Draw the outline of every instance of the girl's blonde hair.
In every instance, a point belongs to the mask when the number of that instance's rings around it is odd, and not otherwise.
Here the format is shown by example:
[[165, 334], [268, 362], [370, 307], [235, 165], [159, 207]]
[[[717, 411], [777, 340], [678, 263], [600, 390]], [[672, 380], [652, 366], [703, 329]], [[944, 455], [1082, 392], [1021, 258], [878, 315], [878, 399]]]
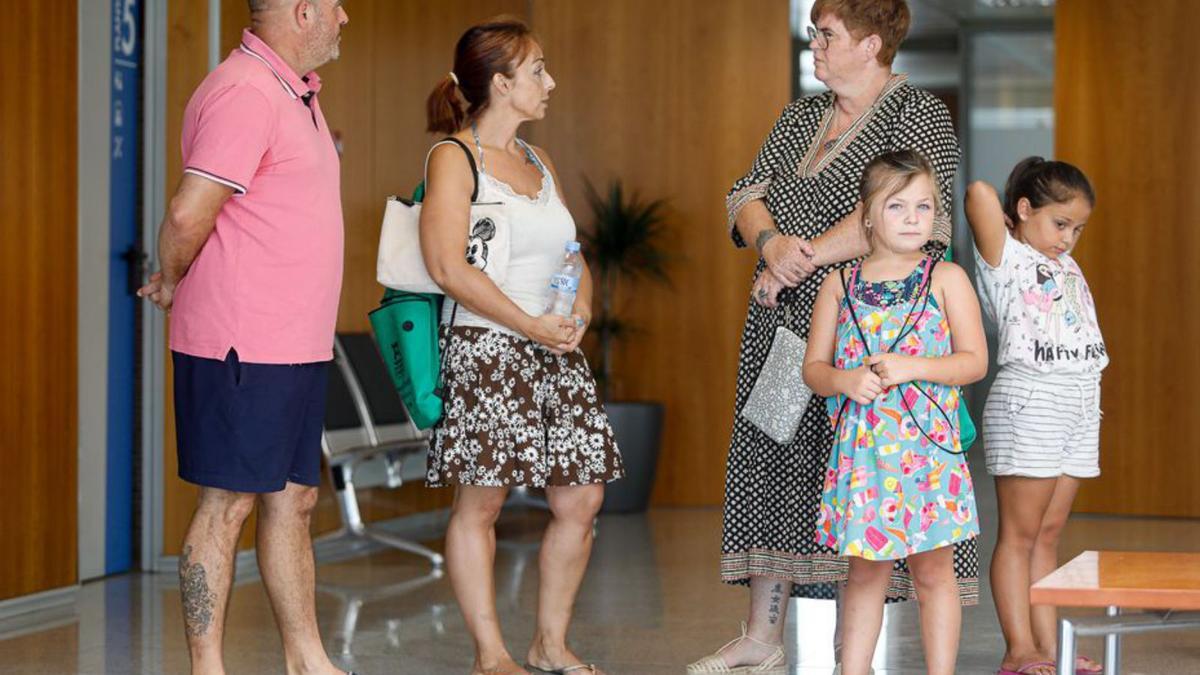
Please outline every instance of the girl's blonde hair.
[[[937, 188], [936, 174], [932, 165], [923, 154], [915, 150], [901, 150], [880, 154], [868, 163], [861, 177], [859, 187], [859, 198], [863, 205], [864, 216], [863, 221], [865, 227], [875, 204], [886, 200], [906, 188], [919, 176], [927, 176], [933, 187], [933, 196], [936, 215], [942, 215], [943, 209], [940, 192]], [[869, 241], [871, 237], [871, 229], [866, 227], [866, 235]]]

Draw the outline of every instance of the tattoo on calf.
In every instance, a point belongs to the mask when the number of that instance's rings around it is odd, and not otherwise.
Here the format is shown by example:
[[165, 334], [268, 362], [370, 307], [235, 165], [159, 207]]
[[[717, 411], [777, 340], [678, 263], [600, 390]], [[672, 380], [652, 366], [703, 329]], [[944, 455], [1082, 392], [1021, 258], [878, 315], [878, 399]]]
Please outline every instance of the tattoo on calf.
[[783, 595], [783, 585], [777, 582], [771, 591], [770, 603], [768, 613], [768, 620], [771, 625], [776, 625], [781, 617], [781, 608], [784, 601]]
[[204, 567], [198, 562], [191, 562], [192, 546], [185, 546], [180, 559], [179, 570], [186, 635], [194, 637], [206, 635], [212, 621], [213, 605], [216, 596], [209, 588]]

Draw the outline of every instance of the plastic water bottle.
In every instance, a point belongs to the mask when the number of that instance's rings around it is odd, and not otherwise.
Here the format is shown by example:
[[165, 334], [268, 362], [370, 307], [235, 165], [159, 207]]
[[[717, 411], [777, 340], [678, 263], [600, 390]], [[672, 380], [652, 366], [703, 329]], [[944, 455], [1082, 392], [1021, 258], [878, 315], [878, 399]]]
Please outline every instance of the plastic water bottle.
[[580, 252], [580, 244], [576, 241], [571, 241], [566, 244], [564, 257], [560, 270], [550, 277], [549, 292], [545, 313], [563, 316], [571, 316], [582, 273], [582, 258]]

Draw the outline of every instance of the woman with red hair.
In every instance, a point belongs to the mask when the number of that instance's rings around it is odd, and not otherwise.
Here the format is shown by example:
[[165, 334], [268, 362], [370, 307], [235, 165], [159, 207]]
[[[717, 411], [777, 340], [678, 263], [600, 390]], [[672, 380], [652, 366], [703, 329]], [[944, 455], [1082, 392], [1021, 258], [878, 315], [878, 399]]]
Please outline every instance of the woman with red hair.
[[[560, 195], [559, 180], [545, 151], [523, 142], [516, 133], [523, 123], [544, 118], [554, 84], [540, 46], [523, 22], [497, 19], [468, 29], [457, 44], [453, 69], [428, 97], [429, 131], [448, 135], [454, 142], [438, 143], [430, 153], [420, 232], [424, 260], [432, 278], [446, 293], [442, 333], [445, 414], [435, 427], [427, 475], [428, 486], [457, 486], [446, 538], [446, 559], [451, 582], [476, 648], [473, 675], [524, 673], [600, 673], [595, 666], [585, 665], [565, 642], [574, 602], [591, 554], [593, 522], [603, 499], [605, 483], [623, 476], [621, 459], [593, 377], [578, 346], [591, 319], [592, 282], [585, 266], [570, 317], [545, 311], [551, 276], [559, 270], [566, 246], [575, 239], [575, 224]], [[522, 668], [509, 654], [501, 634], [494, 593], [495, 521], [511, 487], [543, 487], [552, 517], [541, 545], [536, 630]], [[481, 233], [468, 231], [472, 201], [501, 204], [510, 234], [508, 263], [499, 283], [463, 255]], [[487, 257], [487, 247], [471, 246], [476, 258]]]
[[[729, 234], [737, 247], [754, 246], [760, 255], [740, 348], [736, 411], [742, 411], [767, 359], [777, 327], [784, 326], [806, 336], [817, 292], [827, 274], [866, 254], [869, 246], [862, 234], [858, 186], [864, 167], [880, 153], [916, 149], [932, 162], [942, 203], [952, 203], [952, 187], [960, 152], [948, 110], [940, 100], [892, 71], [893, 58], [908, 29], [911, 17], [905, 0], [816, 0], [810, 16], [809, 41], [815, 60], [815, 74], [830, 90], [789, 103], [766, 140], [749, 172], [735, 183], [727, 198]], [[786, 659], [782, 644], [788, 597], [833, 599], [848, 573], [848, 561], [815, 539], [825, 471], [833, 439], [824, 399], [812, 397], [791, 440], [780, 444], [740, 415], [735, 417], [727, 464], [721, 568], [723, 582], [750, 586], [750, 612], [741, 635], [713, 654], [689, 665], [688, 673], [785, 673]], [[954, 558], [961, 603], [978, 602], [977, 551], [974, 539], [956, 545]], [[889, 602], [915, 598], [914, 585], [905, 561], [897, 561], [886, 586]], [[951, 230], [949, 216], [938, 218], [925, 251], [938, 256], [949, 246]]]

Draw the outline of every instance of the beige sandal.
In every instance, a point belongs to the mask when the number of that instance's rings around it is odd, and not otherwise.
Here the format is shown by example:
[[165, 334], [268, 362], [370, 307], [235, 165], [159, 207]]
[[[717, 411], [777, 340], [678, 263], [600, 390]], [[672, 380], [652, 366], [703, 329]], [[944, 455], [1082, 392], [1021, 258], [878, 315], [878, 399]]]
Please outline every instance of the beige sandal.
[[[748, 636], [746, 622], [741, 622], [741, 636], [730, 641], [716, 652], [691, 664], [686, 668], [689, 674], [719, 673], [733, 675], [787, 675], [786, 657], [782, 645], [766, 643]], [[775, 651], [757, 665], [749, 665], [733, 667], [728, 666], [722, 657], [722, 653], [743, 640], [747, 640], [766, 647], [774, 647]]]

